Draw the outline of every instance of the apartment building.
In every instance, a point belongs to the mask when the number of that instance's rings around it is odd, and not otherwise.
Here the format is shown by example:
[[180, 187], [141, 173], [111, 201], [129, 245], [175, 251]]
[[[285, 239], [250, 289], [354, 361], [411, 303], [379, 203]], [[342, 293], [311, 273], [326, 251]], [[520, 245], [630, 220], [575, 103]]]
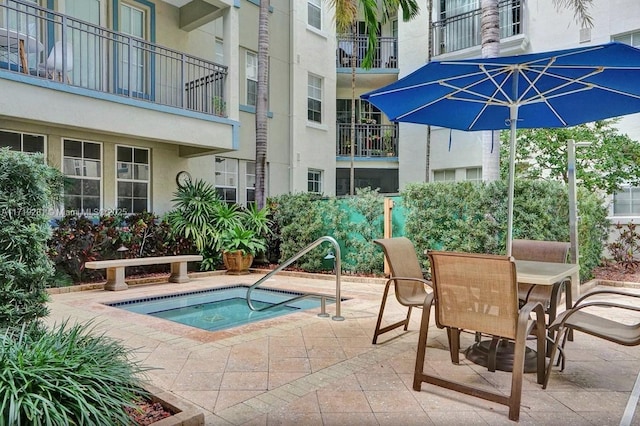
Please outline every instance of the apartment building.
[[[0, 146], [28, 152], [43, 152], [48, 164], [58, 168], [68, 177], [63, 208], [65, 212], [97, 213], [153, 211], [160, 214], [170, 209], [178, 173], [182, 171], [215, 184], [221, 196], [229, 202], [247, 203], [253, 200], [255, 177], [255, 103], [257, 79], [257, 53], [258, 1], [252, 0], [4, 0], [0, 2]], [[270, 68], [269, 141], [267, 175], [269, 194], [312, 190], [332, 194], [335, 180], [335, 114], [325, 100], [335, 98], [335, 41], [330, 12], [324, 7], [312, 12], [305, 2], [272, 0], [270, 10], [271, 37]]]
[[[63, 171], [70, 183], [65, 190], [64, 211], [94, 212], [151, 210], [160, 214], [170, 209], [179, 171], [212, 182], [226, 201], [246, 204], [254, 199], [255, 169], [255, 113], [257, 80], [258, 0], [4, 0], [0, 2], [0, 145], [29, 152], [43, 152], [47, 162]], [[324, 0], [271, 0], [270, 23], [267, 195], [305, 191], [341, 195], [349, 192], [352, 138], [355, 186], [380, 188], [382, 193], [396, 193], [410, 182], [449, 180], [482, 180], [481, 134], [432, 127], [428, 151], [426, 126], [392, 123], [379, 111], [358, 96], [401, 78], [426, 63], [429, 37], [433, 36], [434, 60], [480, 57], [480, 0], [443, 0], [434, 2], [432, 35], [428, 32], [426, 1], [420, 2], [421, 15], [408, 23], [395, 16], [380, 24], [372, 68], [362, 68], [368, 29], [359, 21], [355, 35], [336, 34], [332, 11]], [[501, 55], [537, 52], [618, 40], [640, 46], [640, 3], [634, 0], [594, 0], [591, 6], [594, 28], [581, 28], [570, 10], [555, 10], [552, 0], [500, 0]], [[614, 198], [612, 216], [640, 216], [640, 189], [628, 188]], [[640, 141], [640, 118], [632, 116], [622, 119], [621, 130]], [[355, 109], [351, 103], [352, 63], [355, 67]], [[353, 138], [350, 124], [352, 108], [357, 119]]]
[[[394, 192], [411, 182], [482, 179], [482, 134], [432, 127], [429, 147], [427, 151], [427, 126], [401, 123], [397, 128], [393, 127], [393, 157], [388, 158], [383, 145], [379, 147], [380, 151], [370, 151], [371, 141], [384, 134], [389, 123], [385, 116], [364, 101], [357, 101], [360, 134], [356, 137], [355, 164], [356, 186], [380, 187], [385, 192]], [[556, 9], [552, 0], [500, 0], [499, 5], [500, 16], [501, 56], [546, 51], [619, 41], [640, 47], [640, 2], [633, 0], [594, 0], [589, 9], [593, 22], [593, 28], [583, 28], [575, 19], [572, 9]], [[410, 22], [395, 19], [380, 28], [381, 37], [376, 55], [378, 59], [371, 70], [357, 69], [357, 96], [405, 76], [426, 63], [428, 38], [426, 2], [420, 2], [421, 15]], [[433, 60], [481, 57], [480, 21], [481, 17], [481, 0], [442, 0], [433, 2]], [[336, 57], [338, 80], [337, 118], [338, 122], [337, 151], [337, 193], [345, 193], [345, 172], [350, 164], [343, 148], [345, 136], [341, 133], [346, 114], [340, 114], [346, 107], [341, 107], [350, 97], [350, 71], [345, 65], [344, 53], [339, 48]], [[626, 188], [614, 196], [610, 214], [616, 219], [640, 217], [640, 188]], [[640, 141], [640, 114], [622, 118], [619, 128], [633, 139]]]

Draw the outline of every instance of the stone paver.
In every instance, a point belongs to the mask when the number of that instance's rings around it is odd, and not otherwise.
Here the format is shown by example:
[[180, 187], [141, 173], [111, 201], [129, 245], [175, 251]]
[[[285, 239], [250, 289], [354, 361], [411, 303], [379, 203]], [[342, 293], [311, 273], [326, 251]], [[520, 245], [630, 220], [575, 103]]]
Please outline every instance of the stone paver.
[[[282, 317], [224, 331], [209, 332], [106, 306], [107, 302], [217, 287], [238, 283], [251, 284], [261, 276], [254, 274], [248, 276], [200, 276], [188, 283], [133, 286], [122, 292], [95, 290], [55, 294], [51, 297], [49, 323], [59, 323], [65, 319], [82, 322], [93, 319], [97, 329], [124, 342], [146, 366], [156, 368], [147, 375], [152, 384], [203, 409], [207, 425], [405, 425], [510, 424], [507, 407], [425, 384], [420, 392], [413, 391], [412, 385], [420, 310], [414, 311], [408, 332], [395, 330], [380, 337], [378, 345], [371, 345], [383, 284], [342, 281], [342, 296], [350, 299], [342, 303], [342, 322], [316, 316], [319, 311], [298, 312]], [[520, 422], [524, 425], [587, 424], [618, 425], [640, 369], [640, 347], [622, 347], [577, 333], [574, 342], [568, 342], [566, 371], [561, 372], [555, 367], [547, 390], [542, 390], [532, 373], [525, 375]], [[448, 355], [446, 334], [434, 326], [430, 335], [425, 368], [461, 380], [509, 391], [510, 374], [501, 372], [491, 373], [461, 357], [461, 366], [452, 365]], [[335, 281], [278, 275], [266, 283], [268, 287], [335, 294]], [[406, 315], [406, 310], [390, 296], [384, 323], [394, 322]], [[463, 336], [462, 348], [472, 341], [472, 337]], [[335, 305], [327, 305], [327, 311], [334, 316]], [[637, 412], [631, 424], [640, 425]], [[603, 309], [603, 316], [612, 313]]]

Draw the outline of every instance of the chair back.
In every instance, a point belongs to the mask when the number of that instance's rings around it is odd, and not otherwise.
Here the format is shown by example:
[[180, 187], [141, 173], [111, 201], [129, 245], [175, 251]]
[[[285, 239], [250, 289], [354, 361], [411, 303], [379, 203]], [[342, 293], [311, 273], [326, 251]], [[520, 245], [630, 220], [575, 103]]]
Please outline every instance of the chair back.
[[517, 286], [516, 268], [512, 258], [494, 255], [453, 252], [431, 251], [428, 254], [431, 266], [436, 312], [436, 322], [439, 327], [448, 327], [471, 330], [512, 339], [515, 339], [519, 312]]
[[[424, 275], [413, 244], [407, 237], [395, 237], [394, 238], [380, 239], [373, 240], [375, 243], [381, 246], [388, 261], [391, 272], [391, 277], [398, 277], [423, 279]], [[396, 297], [400, 303], [407, 305], [418, 296], [427, 295], [423, 284], [419, 282], [407, 280], [395, 280], [395, 291]]]
[[571, 243], [565, 242], [530, 240], [516, 239], [512, 241], [512, 249], [511, 254], [514, 258], [519, 260], [536, 261], [558, 263], [566, 263]]
[[[62, 72], [63, 68], [63, 45], [62, 41], [57, 41], [51, 50], [46, 62], [46, 67], [50, 70], [54, 70], [58, 72]], [[64, 54], [66, 54], [66, 62], [65, 66], [67, 72], [73, 69], [73, 56], [72, 45], [67, 42]]]

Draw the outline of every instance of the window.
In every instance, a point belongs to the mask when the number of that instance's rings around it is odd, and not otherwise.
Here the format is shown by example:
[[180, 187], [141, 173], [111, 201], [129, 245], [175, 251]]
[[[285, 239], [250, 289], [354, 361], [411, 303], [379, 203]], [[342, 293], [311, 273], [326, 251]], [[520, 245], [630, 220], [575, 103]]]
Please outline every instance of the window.
[[84, 213], [89, 214], [99, 212], [101, 201], [101, 145], [97, 143], [65, 139], [63, 143], [63, 172], [67, 178], [64, 189], [64, 207], [67, 213], [73, 212], [80, 214]]
[[7, 147], [11, 150], [19, 151], [29, 153], [40, 153], [44, 154], [44, 136], [40, 135], [36, 135], [14, 132], [0, 130], [0, 148]]
[[628, 187], [613, 195], [613, 216], [640, 216], [640, 188], [632, 187]]
[[308, 169], [308, 192], [317, 193], [319, 194], [322, 193], [322, 171], [320, 170]]
[[246, 179], [246, 202], [247, 204], [255, 202], [255, 194], [256, 172], [256, 166], [255, 162], [246, 162], [246, 169], [245, 173]]
[[455, 169], [444, 169], [442, 170], [434, 170], [433, 174], [434, 182], [436, 182], [455, 181]]
[[322, 15], [321, 0], [308, 0], [307, 5], [308, 3], [308, 25], [309, 25], [319, 30], [323, 29], [322, 28]]
[[150, 166], [150, 149], [122, 146], [117, 146], [117, 207], [128, 213], [140, 213], [149, 210]]
[[322, 123], [322, 80], [319, 76], [309, 75], [308, 78], [308, 120], [313, 122]]
[[215, 62], [219, 64], [225, 64], [224, 53], [224, 41], [218, 38], [217, 37], [215, 41], [214, 52]]
[[228, 203], [236, 203], [237, 201], [238, 162], [238, 160], [225, 158], [216, 157], [215, 162], [215, 184], [218, 194], [222, 200]]
[[635, 47], [640, 47], [640, 31], [635, 32], [623, 35], [613, 37], [613, 41], [615, 41], [628, 44]]
[[258, 75], [258, 61], [257, 54], [253, 52], [246, 52], [246, 104], [250, 106], [257, 106], [257, 97]]
[[481, 182], [482, 180], [482, 169], [481, 167], [477, 167], [475, 168], [467, 168], [466, 171], [466, 180], [468, 181]]

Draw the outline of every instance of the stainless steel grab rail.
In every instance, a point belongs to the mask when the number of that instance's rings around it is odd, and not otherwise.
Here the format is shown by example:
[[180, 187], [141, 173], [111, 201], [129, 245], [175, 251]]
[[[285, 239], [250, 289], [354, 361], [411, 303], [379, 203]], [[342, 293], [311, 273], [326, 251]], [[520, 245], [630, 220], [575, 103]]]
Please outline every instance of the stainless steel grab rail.
[[[307, 246], [249, 287], [246, 298], [249, 308], [254, 311], [261, 311], [270, 309], [300, 300], [309, 297], [318, 297], [318, 294], [304, 294], [279, 303], [261, 308], [256, 308], [251, 301], [251, 292], [261, 284], [272, 276], [281, 271], [307, 253], [324, 242], [328, 241], [333, 245], [335, 252], [336, 295], [335, 297], [336, 309], [336, 315], [331, 318], [336, 321], [345, 320], [341, 315], [341, 300], [340, 291], [341, 269], [341, 260], [340, 247], [337, 241], [332, 236], [323, 236]], [[321, 313], [317, 316], [329, 316], [325, 311], [326, 303], [326, 299], [330, 297], [320, 295], [321, 299]]]

